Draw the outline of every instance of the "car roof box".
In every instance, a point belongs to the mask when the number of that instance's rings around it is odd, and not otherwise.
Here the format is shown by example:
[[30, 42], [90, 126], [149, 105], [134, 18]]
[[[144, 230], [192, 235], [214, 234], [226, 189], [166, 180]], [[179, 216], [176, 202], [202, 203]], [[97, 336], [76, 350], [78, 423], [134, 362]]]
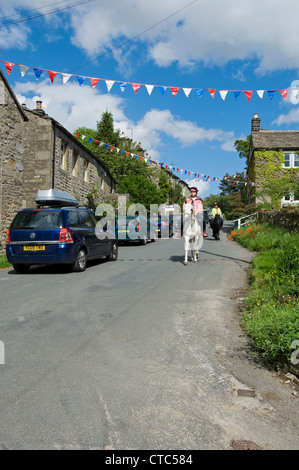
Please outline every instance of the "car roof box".
[[59, 191], [54, 189], [47, 190], [38, 190], [35, 199], [36, 204], [40, 206], [78, 206], [79, 204], [77, 199], [73, 196], [66, 192]]

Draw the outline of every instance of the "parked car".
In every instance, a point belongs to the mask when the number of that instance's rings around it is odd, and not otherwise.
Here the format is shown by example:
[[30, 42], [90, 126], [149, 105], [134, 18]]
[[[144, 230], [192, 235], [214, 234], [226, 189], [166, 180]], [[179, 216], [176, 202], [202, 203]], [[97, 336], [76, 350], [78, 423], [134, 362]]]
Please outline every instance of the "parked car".
[[23, 273], [28, 272], [31, 265], [44, 264], [62, 264], [69, 265], [73, 271], [81, 272], [85, 270], [87, 261], [104, 257], [112, 261], [118, 260], [118, 244], [116, 239], [109, 236], [109, 232], [101, 235], [95, 231], [97, 222], [92, 211], [86, 208], [78, 206], [78, 201], [67, 193], [54, 190], [47, 191], [38, 191], [36, 198], [37, 208], [23, 209], [15, 216], [7, 233], [6, 250], [7, 259], [13, 266], [16, 272]]
[[151, 233], [150, 221], [146, 218], [138, 215], [138, 216], [115, 217], [115, 235], [118, 242], [125, 241], [137, 241], [144, 245], [149, 241], [155, 241], [156, 237], [154, 232]]
[[157, 217], [152, 219], [152, 223], [154, 227], [155, 232], [158, 238], [168, 238], [173, 236], [173, 216], [171, 215], [158, 215]]

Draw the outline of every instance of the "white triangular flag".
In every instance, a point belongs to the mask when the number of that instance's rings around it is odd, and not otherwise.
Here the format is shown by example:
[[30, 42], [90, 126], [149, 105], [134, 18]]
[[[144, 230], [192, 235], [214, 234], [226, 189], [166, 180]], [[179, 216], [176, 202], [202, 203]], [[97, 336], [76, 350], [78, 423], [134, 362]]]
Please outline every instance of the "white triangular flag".
[[115, 82], [116, 81], [109, 80], [105, 80], [108, 91], [109, 93], [111, 89]]
[[257, 90], [257, 92], [258, 96], [262, 99], [264, 94], [264, 90]]
[[145, 86], [147, 90], [149, 95], [151, 95], [152, 91], [154, 87], [154, 85], [145, 85]]
[[224, 101], [227, 95], [228, 91], [229, 90], [219, 90], [219, 93], [221, 97], [223, 100]]
[[63, 84], [66, 84], [69, 79], [71, 76], [71, 74], [62, 73], [63, 80]]
[[185, 92], [186, 97], [188, 97], [192, 89], [193, 88], [183, 88], [184, 94]]
[[25, 74], [29, 68], [28, 66], [20, 65], [19, 65], [22, 77], [24, 77]]

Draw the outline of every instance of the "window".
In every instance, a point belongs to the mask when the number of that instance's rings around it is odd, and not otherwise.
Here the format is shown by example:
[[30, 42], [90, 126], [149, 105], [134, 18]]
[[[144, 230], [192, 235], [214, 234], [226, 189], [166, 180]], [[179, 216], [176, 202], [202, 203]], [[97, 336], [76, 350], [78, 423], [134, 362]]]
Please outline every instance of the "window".
[[78, 212], [77, 211], [73, 211], [69, 213], [69, 223], [70, 227], [79, 227], [81, 226]]
[[90, 169], [90, 164], [88, 160], [84, 160], [84, 182], [85, 182], [89, 183]]
[[60, 168], [64, 170], [67, 170], [68, 158], [67, 160], [68, 154], [67, 143], [62, 140], [61, 141], [60, 152], [60, 156], [59, 160]]
[[80, 215], [82, 226], [86, 228], [94, 228], [94, 224], [89, 212], [87, 211], [80, 211]]
[[293, 153], [289, 152], [290, 153], [284, 153], [284, 162], [283, 167], [286, 168], [299, 168], [299, 157], [297, 153]]
[[72, 171], [72, 175], [75, 177], [78, 177], [79, 175], [79, 154], [77, 152], [73, 151]]

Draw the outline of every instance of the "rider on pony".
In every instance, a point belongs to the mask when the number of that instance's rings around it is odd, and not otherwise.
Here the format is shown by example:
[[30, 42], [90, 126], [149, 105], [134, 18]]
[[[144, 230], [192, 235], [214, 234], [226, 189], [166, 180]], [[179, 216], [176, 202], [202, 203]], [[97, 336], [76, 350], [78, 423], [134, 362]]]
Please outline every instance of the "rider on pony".
[[[198, 189], [195, 187], [190, 187], [191, 197], [187, 198], [185, 202], [185, 204], [191, 203], [192, 204], [194, 209], [194, 213], [197, 217], [199, 222], [200, 215], [203, 210], [203, 204], [201, 198], [197, 196]], [[203, 220], [203, 236], [207, 238], [206, 229], [206, 222], [204, 218]]]
[[[213, 208], [212, 211], [212, 215], [213, 219], [211, 223], [211, 226], [213, 230], [213, 237], [215, 237], [216, 239], [217, 234], [216, 235], [217, 227], [215, 227], [215, 217], [218, 215], [220, 219], [219, 218], [220, 222], [219, 229], [222, 227], [223, 223], [223, 215], [221, 210], [218, 206], [218, 203], [215, 203]], [[219, 238], [219, 234], [218, 236], [217, 238]]]

